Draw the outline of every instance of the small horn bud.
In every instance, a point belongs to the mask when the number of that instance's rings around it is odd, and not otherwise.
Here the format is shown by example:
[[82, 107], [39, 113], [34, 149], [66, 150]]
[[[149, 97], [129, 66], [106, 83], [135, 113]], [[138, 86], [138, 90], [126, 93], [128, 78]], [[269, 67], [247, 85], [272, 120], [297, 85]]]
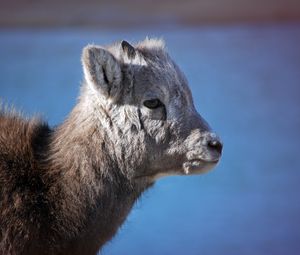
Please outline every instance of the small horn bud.
[[123, 50], [127, 55], [129, 59], [133, 59], [135, 57], [136, 53], [135, 48], [126, 41], [123, 40], [121, 43], [121, 45]]

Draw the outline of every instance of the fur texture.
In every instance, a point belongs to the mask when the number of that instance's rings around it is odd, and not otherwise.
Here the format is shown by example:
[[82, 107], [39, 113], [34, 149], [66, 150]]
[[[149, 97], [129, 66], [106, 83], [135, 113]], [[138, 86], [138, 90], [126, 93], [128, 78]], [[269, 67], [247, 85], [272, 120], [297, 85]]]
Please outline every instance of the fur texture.
[[220, 158], [222, 146], [218, 138], [195, 110], [190, 92], [185, 77], [166, 52], [164, 42], [160, 40], [147, 39], [133, 47], [127, 43], [119, 43], [106, 47], [89, 45], [83, 50], [82, 59], [85, 78], [78, 102], [64, 123], [54, 129], [49, 128], [47, 124], [37, 119], [27, 120], [18, 115], [1, 112], [0, 117], [0, 255], [9, 255], [96, 254], [104, 244], [114, 236], [117, 230], [142, 192], [151, 186], [157, 178], [165, 175], [178, 174], [201, 173], [214, 167]]

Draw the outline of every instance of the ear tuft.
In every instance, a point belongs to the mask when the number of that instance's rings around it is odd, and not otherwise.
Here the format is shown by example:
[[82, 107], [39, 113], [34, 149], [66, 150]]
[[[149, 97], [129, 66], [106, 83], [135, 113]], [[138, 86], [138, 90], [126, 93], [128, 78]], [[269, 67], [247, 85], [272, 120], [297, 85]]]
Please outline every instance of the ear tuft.
[[122, 74], [121, 69], [119, 63], [111, 53], [105, 49], [98, 46], [88, 45], [83, 49], [82, 58], [82, 62], [85, 78], [89, 86], [107, 98], [112, 98], [116, 99], [120, 94], [122, 87], [121, 88]]

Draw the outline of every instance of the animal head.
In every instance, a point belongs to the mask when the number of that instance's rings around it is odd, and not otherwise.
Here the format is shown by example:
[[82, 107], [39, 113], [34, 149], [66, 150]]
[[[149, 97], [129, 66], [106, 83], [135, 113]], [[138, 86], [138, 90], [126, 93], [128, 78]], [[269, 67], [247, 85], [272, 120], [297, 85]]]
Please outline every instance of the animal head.
[[85, 79], [82, 96], [89, 112], [93, 115], [93, 120], [100, 129], [105, 131], [105, 139], [113, 159], [118, 162], [119, 168], [130, 180], [138, 180], [142, 178], [152, 181], [162, 176], [168, 175], [195, 174], [207, 171], [216, 165], [220, 158], [222, 149], [222, 144], [216, 134], [212, 132], [208, 124], [197, 112], [194, 106], [192, 96], [186, 78], [179, 68], [167, 53], [164, 42], [158, 39], [147, 39], [133, 46], [124, 41], [105, 47], [90, 45], [84, 48], [82, 56], [82, 61]]

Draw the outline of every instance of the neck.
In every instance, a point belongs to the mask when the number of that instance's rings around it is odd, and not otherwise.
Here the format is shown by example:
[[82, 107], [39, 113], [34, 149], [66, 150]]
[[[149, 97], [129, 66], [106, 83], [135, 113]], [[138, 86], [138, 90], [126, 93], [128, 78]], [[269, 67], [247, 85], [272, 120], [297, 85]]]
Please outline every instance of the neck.
[[86, 108], [87, 105], [83, 97], [78, 104], [73, 110], [67, 120], [59, 127], [55, 130], [50, 148], [51, 152], [50, 162], [53, 170], [59, 177], [58, 188], [56, 188], [57, 195], [62, 200], [58, 204], [58, 211], [62, 212], [61, 221], [57, 223], [63, 228], [63, 233], [70, 233], [73, 241], [68, 245], [77, 251], [86, 252], [87, 247], [96, 251], [115, 234], [118, 228], [123, 222], [128, 214], [134, 203], [142, 193], [149, 185], [145, 183], [143, 184], [130, 181], [120, 168], [118, 162], [115, 158], [113, 151], [113, 144], [110, 140], [105, 131], [96, 120], [92, 110]]

